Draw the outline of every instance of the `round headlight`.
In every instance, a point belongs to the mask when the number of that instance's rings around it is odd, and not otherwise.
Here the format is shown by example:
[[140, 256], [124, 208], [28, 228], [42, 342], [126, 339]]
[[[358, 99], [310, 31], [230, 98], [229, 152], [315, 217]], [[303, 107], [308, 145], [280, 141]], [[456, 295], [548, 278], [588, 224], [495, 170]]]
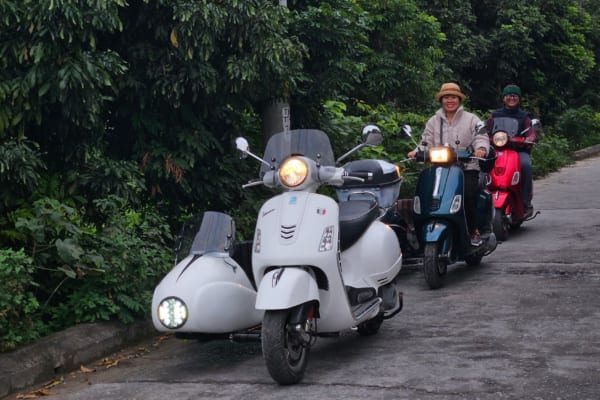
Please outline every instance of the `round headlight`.
[[493, 138], [494, 146], [499, 147], [504, 147], [508, 141], [508, 134], [503, 131], [499, 131], [494, 134]]
[[161, 301], [157, 310], [159, 320], [167, 329], [177, 329], [184, 325], [187, 320], [188, 314], [187, 306], [185, 304], [182, 300], [175, 297], [170, 297]]
[[305, 180], [308, 174], [308, 165], [301, 158], [293, 157], [288, 159], [282, 163], [279, 169], [279, 178], [282, 184], [289, 187], [295, 187], [301, 185]]

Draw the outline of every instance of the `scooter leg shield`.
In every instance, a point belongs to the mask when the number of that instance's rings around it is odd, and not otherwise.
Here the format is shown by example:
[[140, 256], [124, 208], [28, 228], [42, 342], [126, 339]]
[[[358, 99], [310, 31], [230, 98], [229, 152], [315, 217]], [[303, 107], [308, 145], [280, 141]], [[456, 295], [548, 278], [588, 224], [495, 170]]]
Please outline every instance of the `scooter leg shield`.
[[259, 285], [255, 308], [259, 310], [269, 310], [286, 309], [311, 301], [319, 301], [319, 295], [318, 288], [315, 277], [308, 269], [295, 267], [287, 267], [273, 270], [264, 275]]

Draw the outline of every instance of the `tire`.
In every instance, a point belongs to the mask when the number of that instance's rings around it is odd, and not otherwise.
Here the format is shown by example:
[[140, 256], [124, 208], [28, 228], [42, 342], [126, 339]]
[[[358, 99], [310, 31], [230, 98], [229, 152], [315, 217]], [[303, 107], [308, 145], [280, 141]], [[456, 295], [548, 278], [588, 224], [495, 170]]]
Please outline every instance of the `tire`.
[[467, 265], [470, 266], [476, 266], [480, 265], [483, 255], [479, 255], [475, 256], [471, 255], [469, 256], [465, 256], [464, 260]]
[[299, 334], [295, 333], [288, 329], [288, 319], [290, 314], [290, 310], [269, 310], [264, 313], [262, 328], [262, 350], [264, 359], [269, 373], [274, 380], [281, 385], [289, 385], [297, 383], [303, 378], [310, 350], [310, 343], [304, 343]]
[[426, 243], [424, 251], [423, 270], [425, 279], [430, 289], [437, 289], [442, 287], [444, 283], [444, 279], [447, 271], [447, 261], [439, 259], [439, 251], [440, 243]]
[[376, 334], [379, 330], [383, 322], [383, 314], [378, 314], [378, 315], [362, 323], [357, 326], [357, 331], [359, 335], [364, 336], [370, 336]]
[[510, 223], [508, 219], [505, 214], [505, 208], [504, 207], [500, 208], [496, 208], [494, 215], [493, 226], [493, 231], [498, 241], [505, 241], [508, 239], [510, 230], [511, 228]]

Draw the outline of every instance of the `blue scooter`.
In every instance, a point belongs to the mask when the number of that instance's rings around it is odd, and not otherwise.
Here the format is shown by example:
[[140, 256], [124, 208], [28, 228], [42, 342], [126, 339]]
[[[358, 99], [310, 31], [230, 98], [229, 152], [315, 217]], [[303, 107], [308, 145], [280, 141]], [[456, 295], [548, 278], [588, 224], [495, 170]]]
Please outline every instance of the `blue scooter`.
[[[461, 261], [471, 266], [479, 265], [483, 257], [491, 253], [497, 247], [497, 241], [492, 229], [494, 208], [490, 193], [485, 190], [485, 174], [480, 178], [481, 188], [477, 204], [479, 226], [482, 242], [480, 246], [472, 246], [467, 226], [464, 207], [464, 174], [460, 164], [474, 158], [472, 150], [457, 150], [448, 146], [440, 146], [417, 152], [416, 161], [429, 163], [431, 165], [420, 173], [417, 183], [415, 195], [412, 201], [412, 216], [405, 213], [404, 225], [412, 226], [419, 245], [413, 252], [414, 257], [422, 260], [422, 266], [426, 282], [432, 290], [443, 286], [448, 265]], [[410, 126], [402, 127], [403, 134], [412, 138]], [[479, 159], [483, 162], [490, 162], [485, 159]]]

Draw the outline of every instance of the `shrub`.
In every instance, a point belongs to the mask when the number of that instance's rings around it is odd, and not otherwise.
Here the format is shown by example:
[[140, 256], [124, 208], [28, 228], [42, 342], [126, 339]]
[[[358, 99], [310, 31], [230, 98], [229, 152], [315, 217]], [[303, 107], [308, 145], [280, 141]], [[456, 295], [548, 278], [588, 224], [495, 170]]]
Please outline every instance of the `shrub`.
[[31, 259], [24, 254], [23, 250], [15, 251], [8, 249], [0, 249], [0, 352], [11, 350], [19, 345], [35, 339], [41, 335], [43, 328], [41, 324], [36, 318], [39, 307], [39, 303], [31, 291], [31, 287], [35, 286], [32, 277]]
[[600, 143], [600, 113], [595, 111], [591, 106], [586, 105], [576, 109], [569, 109], [558, 118], [555, 129], [556, 133], [566, 138], [569, 148], [573, 150], [577, 150], [588, 146]]

